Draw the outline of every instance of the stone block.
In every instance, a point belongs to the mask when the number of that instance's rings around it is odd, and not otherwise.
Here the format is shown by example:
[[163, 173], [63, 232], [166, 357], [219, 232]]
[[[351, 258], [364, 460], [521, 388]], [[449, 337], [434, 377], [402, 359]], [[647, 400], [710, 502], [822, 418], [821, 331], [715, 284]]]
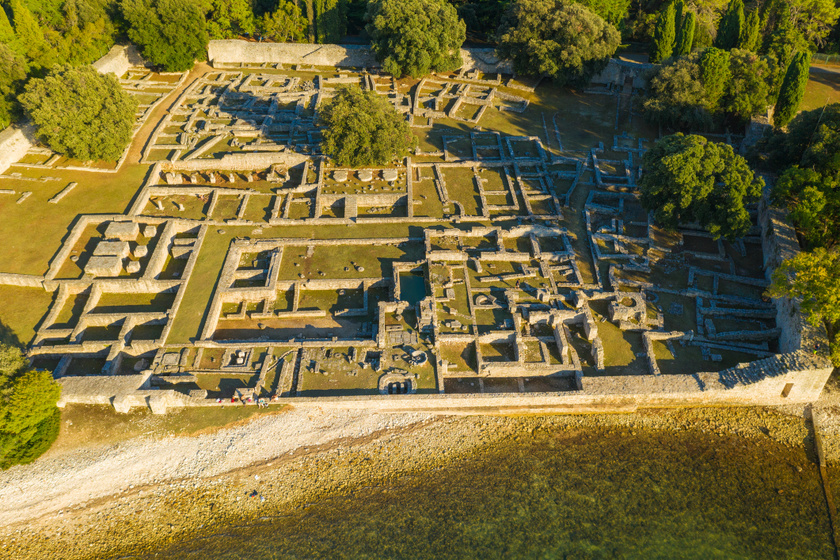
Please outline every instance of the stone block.
[[398, 177], [398, 173], [396, 169], [386, 169], [382, 171], [382, 179], [390, 183], [396, 181]]
[[141, 267], [141, 265], [139, 261], [129, 261], [126, 265], [126, 271], [131, 274], [134, 274], [140, 271]]
[[121, 258], [129, 256], [130, 250], [128, 242], [122, 241], [100, 241], [96, 246], [93, 253], [94, 256], [117, 256]]
[[347, 181], [348, 177], [348, 172], [345, 170], [335, 170], [332, 175], [334, 180], [339, 182], [343, 182]]
[[143, 227], [142, 232], [143, 237], [150, 238], [156, 236], [157, 232], [157, 227], [154, 225], [147, 225]]
[[85, 273], [100, 277], [113, 277], [117, 276], [121, 273], [123, 268], [122, 263], [122, 258], [118, 256], [92, 256], [89, 260], [85, 267]]
[[357, 172], [357, 176], [359, 180], [364, 182], [368, 182], [372, 181], [373, 177], [373, 175], [372, 171], [368, 170], [360, 170]]
[[187, 259], [192, 251], [192, 247], [174, 246], [171, 250], [171, 254], [174, 259]]
[[105, 234], [106, 239], [117, 239], [123, 241], [135, 241], [139, 234], [139, 225], [133, 222], [111, 222], [107, 227]]

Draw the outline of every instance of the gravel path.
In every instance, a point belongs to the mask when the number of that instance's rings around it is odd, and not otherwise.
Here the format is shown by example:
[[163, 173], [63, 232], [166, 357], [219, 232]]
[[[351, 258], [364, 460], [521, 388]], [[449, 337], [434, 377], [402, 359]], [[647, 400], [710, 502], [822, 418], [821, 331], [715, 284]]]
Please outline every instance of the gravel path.
[[358, 439], [380, 431], [408, 426], [428, 419], [430, 415], [418, 414], [380, 415], [357, 411], [341, 411], [317, 412], [301, 410], [290, 411], [256, 420], [243, 425], [196, 437], [167, 438], [159, 440], [138, 439], [105, 448], [83, 450], [39, 461], [34, 465], [15, 467], [0, 473], [0, 526], [25, 521], [103, 497], [119, 493], [135, 486], [159, 484], [174, 480], [210, 477], [278, 457], [302, 448], [320, 446], [345, 438]]

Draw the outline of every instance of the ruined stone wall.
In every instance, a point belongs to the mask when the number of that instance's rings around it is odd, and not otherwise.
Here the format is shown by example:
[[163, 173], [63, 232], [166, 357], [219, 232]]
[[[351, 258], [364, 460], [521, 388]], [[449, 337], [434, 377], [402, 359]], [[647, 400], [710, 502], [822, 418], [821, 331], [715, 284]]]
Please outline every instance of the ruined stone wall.
[[[213, 40], [208, 43], [208, 58], [213, 65], [245, 63], [298, 64], [355, 68], [377, 68], [381, 66], [367, 45], [349, 45], [282, 43], [256, 43], [239, 40]], [[477, 48], [465, 49], [461, 48], [461, 56], [466, 70], [477, 69], [483, 72], [496, 72], [511, 73], [512, 69], [510, 61], [502, 61], [496, 56], [493, 48]]]
[[0, 132], [0, 173], [5, 173], [9, 166], [18, 161], [24, 156], [34, 143], [34, 130], [31, 126], [25, 125], [12, 125]]
[[[772, 207], [769, 200], [769, 188], [765, 192], [759, 203], [759, 221], [762, 231], [761, 241], [764, 258], [764, 269], [767, 280], [783, 261], [795, 257], [800, 251], [800, 246], [794, 229], [788, 219], [787, 212], [781, 209]], [[801, 313], [797, 301], [785, 298], [774, 299], [776, 307], [776, 325], [781, 331], [779, 339], [779, 352], [790, 352], [801, 348], [811, 350], [816, 343], [827, 348], [827, 336], [824, 327], [814, 327], [805, 320]]]
[[611, 58], [606, 68], [592, 79], [590, 83], [597, 84], [611, 84], [619, 87], [623, 86], [627, 77], [632, 78], [634, 88], [641, 89], [646, 87], [645, 72], [657, 65]]
[[133, 45], [114, 45], [107, 54], [92, 64], [95, 69], [102, 74], [113, 73], [118, 78], [123, 77], [131, 66], [142, 66], [143, 64], [138, 55], [136, 49]]

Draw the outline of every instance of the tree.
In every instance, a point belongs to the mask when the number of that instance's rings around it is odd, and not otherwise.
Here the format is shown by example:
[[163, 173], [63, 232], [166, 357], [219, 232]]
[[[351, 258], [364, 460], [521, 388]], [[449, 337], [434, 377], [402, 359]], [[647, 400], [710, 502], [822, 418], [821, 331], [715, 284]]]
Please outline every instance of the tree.
[[8, 45], [12, 44], [15, 40], [15, 34], [4, 8], [0, 4], [0, 43], [4, 43]]
[[420, 77], [432, 71], [451, 71], [461, 66], [460, 48], [465, 39], [466, 26], [458, 17], [455, 8], [441, 0], [372, 0], [368, 6], [367, 18], [369, 22], [366, 29], [371, 38], [371, 48], [387, 73], [397, 77], [405, 75]]
[[706, 129], [713, 125], [713, 116], [708, 107], [705, 89], [700, 79], [699, 54], [693, 54], [673, 60], [659, 68], [649, 81], [646, 98], [643, 103], [643, 109], [646, 119], [656, 124], [679, 129]]
[[657, 19], [653, 35], [653, 39], [650, 56], [650, 62], [655, 63], [659, 63], [671, 57], [673, 53], [676, 34], [676, 15], [674, 3], [669, 1], [660, 12]]
[[207, 31], [210, 39], [228, 39], [255, 32], [256, 23], [250, 0], [209, 0], [207, 8]]
[[730, 78], [726, 85], [726, 91], [721, 102], [724, 113], [729, 117], [743, 122], [749, 120], [752, 116], [765, 113], [772, 98], [772, 85], [774, 78], [774, 70], [766, 57], [761, 57], [747, 50], [732, 49], [729, 54], [729, 60]]
[[840, 185], [837, 180], [829, 176], [825, 176], [815, 170], [793, 166], [785, 171], [774, 186], [772, 193], [774, 203], [784, 203], [789, 211], [792, 221], [809, 247], [832, 247], [840, 241]]
[[347, 21], [347, 4], [346, 0], [311, 0], [315, 14], [310, 16], [314, 24], [315, 38], [318, 43], [339, 43], [346, 33]]
[[60, 387], [52, 378], [50, 372], [27, 370], [25, 359], [18, 348], [0, 343], [0, 468], [6, 469], [15, 464], [31, 462], [46, 451], [58, 435], [59, 427], [59, 412], [56, 406], [60, 393]]
[[705, 89], [707, 106], [709, 107], [710, 111], [714, 112], [718, 109], [720, 101], [725, 93], [731, 79], [730, 60], [730, 55], [728, 51], [710, 47], [703, 52], [700, 59], [700, 77]]
[[768, 153], [767, 162], [772, 170], [781, 171], [788, 166], [795, 165], [811, 168], [834, 179], [840, 179], [840, 103], [833, 103], [819, 109], [800, 112], [788, 125], [786, 131], [777, 130], [759, 145]]
[[586, 7], [612, 25], [618, 27], [621, 22], [627, 18], [631, 2], [631, 0], [576, 0]]
[[678, 31], [675, 46], [673, 53], [676, 56], [684, 56], [691, 53], [697, 22], [695, 14], [689, 11], [684, 17]]
[[299, 42], [305, 40], [308, 22], [297, 5], [290, 1], [286, 0], [281, 0], [275, 11], [271, 13], [264, 14], [260, 24], [261, 32], [264, 37], [275, 42]]
[[25, 59], [0, 42], [0, 131], [8, 126], [13, 120], [17, 120], [19, 109], [18, 96], [26, 78], [28, 69]]
[[42, 29], [33, 15], [27, 7], [19, 0], [10, 0], [10, 6], [12, 11], [16, 41], [11, 46], [17, 52], [26, 56], [31, 60], [46, 64], [47, 60], [42, 60], [48, 48], [44, 34]]
[[720, 49], [727, 50], [740, 47], [740, 39], [744, 34], [745, 21], [743, 0], [732, 0], [720, 21], [718, 32], [714, 45]]
[[403, 156], [416, 145], [416, 141], [404, 117], [400, 115], [389, 101], [371, 91], [363, 91], [357, 86], [339, 88], [337, 95], [319, 112], [319, 118], [324, 125], [322, 149], [340, 166], [356, 167], [370, 165], [383, 165]]
[[90, 66], [79, 67], [57, 66], [43, 79], [30, 79], [20, 100], [24, 109], [37, 128], [37, 136], [56, 152], [81, 160], [118, 160], [131, 138], [138, 100], [122, 89], [116, 77], [111, 74], [102, 75]]
[[520, 74], [551, 77], [557, 85], [586, 85], [594, 75], [603, 70], [619, 45], [620, 35], [614, 27], [582, 5], [559, 0], [520, 0], [511, 4], [501, 26], [497, 52], [500, 57], [512, 60], [515, 71]]
[[775, 107], [774, 124], [778, 127], [783, 127], [795, 116], [804, 95], [809, 76], [810, 54], [806, 52], [795, 55], [786, 71]]
[[716, 238], [724, 237], [731, 240], [745, 235], [751, 227], [751, 220], [745, 204], [759, 197], [764, 180], [755, 177], [743, 158], [735, 154], [731, 145], [711, 142], [701, 136], [678, 133], [661, 139], [643, 156], [644, 173], [640, 182], [642, 206], [653, 213], [656, 222], [667, 229], [674, 230], [681, 224], [697, 222], [704, 227]]
[[805, 318], [814, 326], [824, 325], [828, 334], [831, 356], [835, 366], [840, 367], [840, 342], [837, 335], [840, 328], [840, 267], [840, 251], [819, 248], [811, 252], [803, 252], [792, 258], [784, 261], [773, 273], [768, 293], [772, 297], [784, 297], [797, 299], [800, 303], [800, 308]]
[[808, 43], [814, 47], [821, 47], [825, 44], [825, 40], [840, 15], [840, 9], [834, 0], [784, 0], [783, 4], [788, 8], [790, 25], [800, 33]]
[[190, 69], [197, 58], [201, 59], [205, 56], [208, 37], [203, 9], [198, 0], [122, 0], [121, 7], [124, 15], [129, 24], [128, 37], [141, 48], [144, 56], [150, 61], [168, 71], [182, 71]]
[[761, 22], [758, 10], [754, 9], [747, 15], [744, 27], [739, 38], [739, 48], [746, 50], [755, 52], [758, 46], [758, 42], [761, 25]]

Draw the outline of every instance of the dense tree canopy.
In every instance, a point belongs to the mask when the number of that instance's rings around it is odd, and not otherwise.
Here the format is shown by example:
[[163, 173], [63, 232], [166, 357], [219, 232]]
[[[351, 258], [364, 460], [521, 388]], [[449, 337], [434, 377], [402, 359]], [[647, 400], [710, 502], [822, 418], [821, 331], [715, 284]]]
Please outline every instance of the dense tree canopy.
[[8, 126], [18, 111], [17, 99], [27, 75], [27, 66], [25, 58], [12, 50], [4, 44], [0, 43], [0, 130]]
[[370, 22], [366, 29], [371, 38], [372, 48], [385, 71], [397, 77], [405, 75], [420, 77], [434, 71], [449, 71], [458, 68], [462, 63], [459, 50], [465, 39], [465, 24], [460, 20], [454, 7], [441, 0], [372, 0], [368, 6], [368, 18]]
[[30, 79], [21, 98], [22, 105], [36, 127], [38, 137], [57, 152], [81, 160], [102, 160], [117, 161], [130, 141], [137, 104], [137, 99], [122, 89], [118, 80], [111, 74], [99, 74], [92, 66], [77, 67], [62, 66], [54, 68], [44, 79]]
[[583, 85], [604, 68], [620, 42], [620, 35], [615, 28], [584, 6], [563, 0], [521, 0], [511, 4], [501, 27], [497, 51], [501, 57], [512, 60], [517, 73], [535, 76], [548, 76], [561, 85]]
[[649, 121], [682, 130], [706, 130], [716, 124], [727, 122], [739, 124], [758, 114], [763, 114], [773, 101], [773, 83], [775, 79], [775, 65], [772, 58], [762, 57], [748, 51], [735, 49], [727, 52], [716, 48], [709, 48], [701, 53], [696, 52], [665, 65], [655, 71], [649, 82], [647, 96], [643, 104], [643, 111]]
[[58, 435], [59, 427], [59, 411], [56, 404], [60, 395], [60, 388], [49, 372], [27, 370], [26, 360], [18, 348], [0, 342], [0, 468], [6, 469], [13, 465], [31, 462], [47, 450]]
[[745, 16], [743, 0], [732, 0], [720, 21], [717, 36], [715, 42], [715, 46], [721, 49], [726, 50], [742, 47], [741, 42], [742, 37], [745, 37]]
[[256, 20], [250, 0], [205, 0], [206, 3], [202, 11], [206, 12], [207, 30], [210, 39], [228, 39], [237, 37], [244, 34], [252, 34], [256, 28]]
[[264, 14], [262, 18], [260, 27], [262, 28], [263, 37], [276, 42], [302, 42], [305, 38], [308, 24], [299, 7], [294, 3], [288, 0], [280, 0], [279, 4], [273, 12]]
[[771, 296], [794, 298], [800, 301], [800, 307], [806, 319], [814, 325], [823, 324], [826, 328], [830, 344], [831, 357], [836, 367], [840, 367], [840, 340], [838, 340], [838, 329], [840, 329], [840, 281], [840, 251], [819, 248], [811, 252], [804, 252], [791, 259], [787, 260], [773, 273], [771, 286], [768, 291]]
[[195, 60], [205, 58], [208, 36], [204, 15], [204, 8], [199, 0], [122, 0], [121, 7], [129, 26], [128, 37], [140, 47], [144, 56], [151, 62], [168, 71], [183, 71], [192, 67]]
[[779, 178], [773, 189], [773, 198], [775, 202], [785, 204], [790, 212], [790, 217], [797, 229], [801, 233], [807, 247], [831, 247], [840, 242], [840, 185], [834, 177], [822, 174], [815, 170], [793, 166], [785, 171]]
[[779, 172], [790, 165], [799, 165], [810, 168], [833, 178], [840, 178], [840, 103], [834, 103], [819, 109], [801, 112], [788, 124], [787, 131], [777, 131], [760, 146], [768, 153], [767, 163], [770, 168]]
[[745, 204], [759, 197], [764, 181], [755, 177], [744, 159], [734, 153], [732, 147], [727, 144], [712, 142], [701, 136], [677, 134], [661, 138], [643, 157], [644, 173], [640, 183], [642, 205], [649, 211], [653, 211], [656, 222], [667, 229], [676, 229], [679, 225], [696, 222], [705, 227], [717, 238], [722, 237], [732, 239], [745, 235], [752, 225]]
[[341, 166], [357, 167], [371, 165], [383, 165], [406, 155], [416, 145], [416, 140], [403, 116], [399, 114], [388, 100], [370, 91], [362, 91], [358, 86], [339, 88], [337, 95], [320, 111], [319, 116], [325, 127], [323, 134], [322, 150]]

